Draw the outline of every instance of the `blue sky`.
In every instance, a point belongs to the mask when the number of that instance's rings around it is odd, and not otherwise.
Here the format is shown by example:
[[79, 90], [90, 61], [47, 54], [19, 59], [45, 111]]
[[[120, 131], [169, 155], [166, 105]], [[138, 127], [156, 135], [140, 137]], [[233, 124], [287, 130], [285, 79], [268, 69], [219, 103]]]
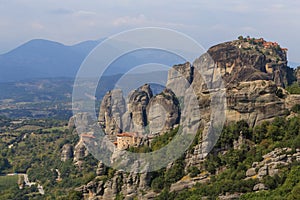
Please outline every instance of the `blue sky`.
[[218, 43], [234, 39], [241, 35], [248, 36], [263, 37], [268, 40], [277, 41], [284, 47], [289, 48], [289, 60], [300, 63], [300, 39], [299, 35], [300, 29], [300, 1], [290, 0], [276, 0], [270, 1], [248, 0], [228, 0], [224, 1], [218, 0], [150, 0], [113, 0], [109, 1], [105, 0], [62, 0], [0, 0], [0, 53], [4, 53], [29, 40], [37, 38], [47, 39], [57, 41], [69, 45], [77, 43], [82, 41], [99, 39], [126, 30], [139, 27], [150, 26], [170, 28], [184, 33], [190, 36], [196, 40], [206, 48]]

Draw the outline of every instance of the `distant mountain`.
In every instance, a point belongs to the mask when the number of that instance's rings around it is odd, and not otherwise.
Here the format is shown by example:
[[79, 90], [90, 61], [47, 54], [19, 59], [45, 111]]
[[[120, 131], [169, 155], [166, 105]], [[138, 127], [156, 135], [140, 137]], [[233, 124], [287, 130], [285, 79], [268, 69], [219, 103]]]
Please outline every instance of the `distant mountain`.
[[[0, 55], [0, 82], [7, 82], [25, 80], [39, 78], [50, 78], [65, 77], [74, 78], [81, 64], [90, 52], [104, 39], [96, 41], [87, 41], [71, 46], [67, 46], [60, 43], [41, 39], [36, 39], [28, 42], [5, 54]], [[182, 58], [171, 53], [166, 52], [162, 50], [148, 50], [135, 51], [127, 54], [114, 61], [104, 75], [115, 75], [124, 73], [136, 66], [151, 63], [158, 63], [170, 66], [185, 62]]]
[[45, 40], [39, 39], [35, 39], [37, 40], [32, 40], [5, 54], [0, 55], [0, 82], [11, 81], [15, 81], [34, 78], [63, 77], [74, 77], [77, 71], [83, 60], [88, 54], [100, 41], [88, 41], [72, 46], [67, 46], [56, 42]]

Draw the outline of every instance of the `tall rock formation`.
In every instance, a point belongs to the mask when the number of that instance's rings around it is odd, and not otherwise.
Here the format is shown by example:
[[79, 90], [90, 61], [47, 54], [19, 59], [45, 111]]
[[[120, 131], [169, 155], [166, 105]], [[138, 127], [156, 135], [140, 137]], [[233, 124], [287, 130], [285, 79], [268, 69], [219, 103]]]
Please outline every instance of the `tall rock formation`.
[[61, 157], [61, 161], [65, 162], [66, 161], [73, 158], [73, 148], [71, 144], [65, 144], [62, 148]]
[[281, 48], [277, 43], [273, 43], [267, 42], [262, 39], [246, 39], [244, 40], [237, 40], [216, 45], [212, 47], [208, 50], [208, 53], [212, 58], [215, 62], [217, 68], [220, 68], [223, 78], [227, 83], [240, 82], [244, 81], [265, 80], [273, 80], [277, 86], [287, 86], [290, 82], [288, 75], [287, 59], [286, 50]]
[[164, 131], [171, 130], [175, 124], [179, 124], [180, 118], [180, 107], [179, 102], [174, 93], [169, 89], [165, 89], [164, 91], [151, 99], [148, 106], [147, 107], [147, 115], [150, 134], [157, 134], [161, 133], [161, 135]]
[[[192, 166], [200, 166], [217, 137], [212, 130], [218, 123], [218, 115], [225, 118], [227, 123], [235, 121], [244, 120], [252, 127], [266, 120], [271, 120], [278, 116], [287, 116], [293, 105], [300, 103], [300, 95], [289, 95], [283, 88], [292, 81], [291, 74], [291, 69], [287, 67], [286, 50], [282, 48], [276, 43], [267, 42], [262, 39], [243, 39], [217, 45], [210, 48], [207, 53], [203, 54], [192, 63], [177, 64], [169, 71], [166, 89], [160, 94], [153, 96], [151, 89], [147, 84], [130, 93], [127, 102], [123, 99], [121, 90], [115, 90], [107, 93], [102, 101], [99, 116], [100, 123], [108, 135], [113, 135], [122, 131], [133, 131], [144, 133], [160, 134], [172, 128], [180, 123], [182, 118], [188, 119], [184, 125], [192, 125], [200, 122], [200, 128], [202, 132], [199, 137], [200, 144], [197, 145], [185, 155], [185, 170]], [[142, 199], [153, 198], [156, 194], [149, 190], [150, 180], [149, 173], [137, 174], [133, 172], [116, 172], [113, 177], [105, 182], [95, 180], [86, 185], [79, 188], [87, 198], [111, 199], [122, 193], [126, 200], [136, 197]], [[96, 173], [103, 176], [104, 166], [100, 162]], [[193, 95], [198, 99], [197, 104], [189, 102]], [[119, 154], [121, 159], [127, 163], [126, 157]], [[299, 69], [296, 74], [299, 82], [300, 73]], [[79, 157], [79, 150], [74, 157]], [[224, 116], [220, 110], [224, 109]], [[79, 149], [80, 145], [74, 149]], [[199, 113], [194, 111], [198, 109]]]
[[122, 91], [118, 89], [107, 92], [103, 99], [101, 103], [99, 117], [99, 122], [102, 127], [107, 135], [113, 135], [121, 132], [122, 122], [122, 117], [126, 110], [125, 105], [125, 101], [122, 94]]
[[101, 105], [99, 115], [99, 122], [107, 135], [116, 135], [117, 133], [124, 132], [151, 133], [157, 133], [160, 131], [166, 131], [172, 129], [174, 125], [179, 123], [180, 113], [180, 106], [175, 94], [169, 88], [154, 97], [149, 84], [146, 84], [130, 93], [126, 105], [124, 99], [122, 96], [122, 91], [118, 90], [114, 90], [107, 93], [103, 99]]
[[132, 92], [129, 96], [127, 106], [127, 112], [124, 114], [123, 119], [123, 130], [132, 132], [145, 133], [145, 128], [147, 124], [147, 116], [146, 109], [150, 101], [150, 100], [153, 96], [152, 91], [150, 87], [150, 85], [146, 84], [145, 85]]

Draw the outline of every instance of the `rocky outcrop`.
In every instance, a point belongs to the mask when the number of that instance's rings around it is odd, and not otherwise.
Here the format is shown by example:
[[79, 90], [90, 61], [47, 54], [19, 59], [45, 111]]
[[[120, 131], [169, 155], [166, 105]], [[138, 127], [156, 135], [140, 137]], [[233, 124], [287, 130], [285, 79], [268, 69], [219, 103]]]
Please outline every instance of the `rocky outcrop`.
[[153, 96], [152, 91], [150, 87], [150, 85], [146, 84], [140, 88], [132, 92], [132, 93], [129, 97], [129, 99], [127, 105], [127, 111], [124, 115], [122, 119], [123, 119], [123, 130], [132, 132], [145, 133], [145, 128], [147, 124], [147, 118], [146, 109], [150, 101], [150, 100]]
[[291, 110], [292, 107], [297, 104], [300, 104], [300, 95], [287, 95], [287, 97], [285, 99], [285, 105], [286, 109]]
[[224, 43], [211, 47], [208, 51], [209, 54], [215, 62], [216, 66], [221, 69], [222, 76], [227, 83], [241, 82], [245, 81], [266, 80], [273, 80], [277, 86], [286, 86], [290, 81], [288, 78], [287, 58], [285, 50], [282, 50], [279, 45], [274, 45], [274, 47], [266, 48], [261, 44], [248, 41], [240, 40], [233, 41]]
[[[175, 125], [179, 123], [180, 115], [180, 106], [175, 94], [170, 89], [166, 89], [158, 95], [154, 96], [150, 87], [150, 85], [146, 84], [145, 85], [130, 93], [128, 99], [127, 106], [125, 106], [125, 101], [122, 96], [122, 92], [118, 90], [111, 91], [106, 94], [101, 104], [99, 116], [99, 122], [107, 135], [115, 135], [120, 132], [154, 133], [163, 132], [172, 129]], [[145, 129], [149, 126], [148, 130]]]
[[99, 161], [96, 171], [97, 176], [101, 176], [106, 174], [106, 167], [103, 163], [102, 161]]
[[227, 88], [226, 92], [227, 104], [227, 111], [226, 116], [228, 122], [235, 121], [243, 120], [247, 121], [250, 126], [254, 126], [259, 123], [265, 120], [270, 120], [278, 116], [283, 116], [287, 114], [285, 103], [285, 99], [277, 96], [276, 93], [279, 89], [273, 81], [256, 80], [258, 81], [245, 82], [241, 82], [231, 86]]
[[95, 199], [99, 198], [105, 200], [115, 199], [117, 195], [121, 192], [123, 197], [128, 200], [138, 197], [138, 199], [145, 199], [143, 192], [149, 190], [150, 185], [150, 177], [148, 173], [140, 173], [142, 174], [134, 173], [128, 173], [117, 171], [112, 178], [106, 181], [100, 176], [94, 180], [85, 185], [78, 188], [75, 190], [82, 192], [84, 196], [84, 199]]
[[255, 162], [253, 163], [251, 168], [249, 168], [246, 172], [246, 179], [257, 179], [261, 180], [263, 177], [268, 176], [273, 176], [279, 173], [281, 165], [282, 166], [286, 166], [290, 164], [294, 161], [300, 161], [300, 149], [297, 149], [295, 153], [293, 152], [291, 148], [276, 148], [276, 149], [267, 154], [263, 156], [263, 161], [259, 162]]
[[73, 158], [73, 149], [72, 145], [68, 144], [65, 144], [62, 148], [61, 157], [61, 161], [65, 162], [66, 161]]
[[151, 134], [157, 134], [162, 133], [173, 128], [175, 124], [179, 124], [180, 116], [180, 107], [179, 102], [174, 93], [169, 89], [165, 89], [163, 92], [156, 96], [151, 99], [147, 107], [147, 116], [150, 133]]
[[107, 135], [113, 135], [121, 132], [122, 122], [122, 117], [126, 110], [125, 103], [125, 101], [122, 94], [122, 91], [118, 89], [110, 91], [103, 97], [103, 99], [100, 106], [99, 118], [98, 119], [100, 124], [104, 130]]
[[168, 78], [166, 86], [167, 88], [172, 90], [174, 94], [178, 97], [184, 96], [185, 93], [187, 88], [189, 88], [190, 84], [192, 83], [194, 74], [194, 69], [192, 65], [188, 62], [180, 65], [176, 65], [171, 68], [168, 73]]
[[74, 159], [73, 159], [76, 165], [81, 166], [81, 163], [82, 159], [86, 157], [89, 153], [86, 147], [82, 138], [81, 138], [79, 142], [77, 144], [74, 149]]
[[267, 188], [263, 183], [258, 183], [260, 184], [256, 184], [253, 188], [253, 191], [267, 190], [268, 190], [268, 186]]

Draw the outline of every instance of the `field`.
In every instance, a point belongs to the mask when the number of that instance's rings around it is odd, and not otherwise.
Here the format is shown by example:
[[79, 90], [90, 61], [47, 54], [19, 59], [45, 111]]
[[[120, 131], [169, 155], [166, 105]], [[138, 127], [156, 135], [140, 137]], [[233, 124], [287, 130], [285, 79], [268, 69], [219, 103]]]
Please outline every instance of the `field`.
[[18, 179], [18, 175], [14, 175], [12, 176], [0, 176], [0, 191], [5, 190], [9, 188], [16, 187], [17, 185]]

